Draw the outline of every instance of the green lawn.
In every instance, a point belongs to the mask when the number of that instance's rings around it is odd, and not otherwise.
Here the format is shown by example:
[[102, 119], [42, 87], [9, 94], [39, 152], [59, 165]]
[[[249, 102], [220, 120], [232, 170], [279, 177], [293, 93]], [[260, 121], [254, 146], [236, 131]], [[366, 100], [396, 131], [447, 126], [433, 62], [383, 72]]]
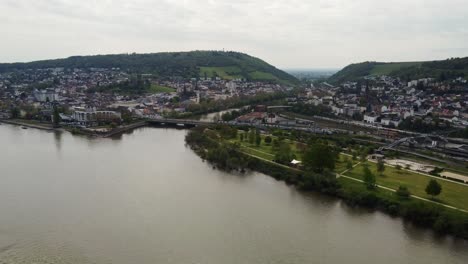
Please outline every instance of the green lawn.
[[[342, 178], [338, 178], [338, 180], [345, 191], [350, 192], [356, 192], [361, 193], [368, 192], [368, 191], [364, 184], [361, 183], [347, 178], [341, 177]], [[386, 199], [392, 201], [404, 202], [395, 195], [395, 193], [388, 190], [382, 189], [377, 189], [374, 193], [378, 196]]]
[[422, 63], [420, 62], [401, 62], [397, 63], [389, 63], [377, 65], [370, 71], [371, 75], [388, 75], [392, 72], [399, 69], [414, 66], [420, 65]]
[[[425, 190], [427, 183], [433, 178], [405, 170], [398, 170], [393, 167], [386, 166], [382, 177], [378, 174], [376, 164], [371, 162], [367, 162], [371, 170], [376, 176], [377, 184], [394, 189], [396, 189], [401, 185], [406, 186], [412, 194], [425, 198], [432, 198], [426, 194]], [[436, 198], [441, 202], [445, 204], [468, 210], [468, 186], [449, 182], [439, 179], [438, 181], [442, 186], [442, 193]], [[363, 180], [363, 165], [361, 164], [344, 174], [344, 175]]]
[[223, 79], [229, 80], [241, 78], [243, 77], [240, 75], [241, 71], [239, 67], [235, 66], [229, 66], [227, 67], [200, 67], [200, 76], [203, 77], [206, 75], [207, 77], [212, 78], [217, 76]]
[[[236, 142], [240, 143], [244, 150], [245, 149], [249, 149], [249, 151], [254, 151], [252, 152], [247, 152], [253, 155], [262, 154], [264, 158], [269, 157], [268, 160], [273, 160], [275, 155], [275, 151], [273, 151], [272, 144], [266, 144], [264, 141], [266, 135], [261, 135], [262, 140], [260, 145], [258, 146], [257, 147], [255, 143], [251, 145], [248, 141], [248, 133], [247, 133], [239, 131], [239, 134], [237, 138], [230, 141], [232, 142]], [[301, 156], [300, 152], [297, 147], [297, 142], [288, 140], [289, 139], [285, 139], [284, 141], [290, 144], [291, 149], [299, 160]], [[244, 141], [242, 142], [241, 143], [239, 135], [242, 133], [244, 133]], [[271, 135], [269, 136], [273, 139], [272, 140], [276, 138], [277, 137]]]
[[273, 161], [273, 160], [275, 156], [271, 154], [257, 150], [257, 149], [246, 146], [246, 144], [242, 144], [242, 151], [252, 155], [255, 156], [268, 160]]
[[353, 157], [341, 154], [340, 153], [339, 158], [336, 162], [335, 167], [335, 172], [340, 173], [341, 173], [346, 170], [347, 170], [347, 164], [346, 159], [350, 160], [352, 162], [353, 166], [357, 164], [360, 161], [356, 160], [352, 160], [352, 158]]
[[[275, 151], [273, 151], [272, 144], [266, 144], [264, 141], [266, 135], [261, 135], [262, 139], [260, 146], [256, 146], [256, 144], [250, 144], [248, 141], [248, 133], [239, 131], [239, 135], [236, 139], [231, 140], [231, 142], [236, 142], [240, 143], [244, 151], [252, 155], [255, 155], [269, 160], [273, 160], [275, 156]], [[352, 161], [353, 165], [357, 164], [360, 161], [353, 161], [351, 157], [346, 155], [340, 154], [336, 164], [335, 172], [340, 173], [346, 170], [346, 158]], [[285, 139], [284, 141], [289, 143], [292, 151], [296, 155], [296, 159], [301, 160], [302, 154], [297, 145], [299, 142], [288, 140], [290, 139]], [[244, 140], [242, 143], [239, 136], [242, 133], [244, 133]], [[278, 138], [272, 135], [268, 135], [273, 139], [277, 139]]]
[[255, 72], [250, 72], [249, 75], [253, 80], [278, 80], [278, 78], [272, 74], [270, 73], [263, 72], [257, 71], [253, 71]]
[[162, 86], [154, 84], [151, 84], [151, 86], [149, 90], [149, 92], [154, 93], [169, 93], [177, 91], [173, 88]]

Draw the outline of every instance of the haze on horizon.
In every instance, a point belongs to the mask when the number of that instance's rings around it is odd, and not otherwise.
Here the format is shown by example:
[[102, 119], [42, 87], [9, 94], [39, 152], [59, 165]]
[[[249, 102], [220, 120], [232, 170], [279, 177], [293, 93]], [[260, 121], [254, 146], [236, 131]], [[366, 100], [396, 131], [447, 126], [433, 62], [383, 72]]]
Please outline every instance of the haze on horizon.
[[280, 68], [339, 68], [351, 63], [370, 60], [377, 61], [418, 61], [468, 56], [468, 6], [465, 0], [396, 0], [392, 1], [358, 0], [292, 0], [288, 1], [270, 0], [215, 0], [135, 0], [131, 1], [115, 0], [89, 1], [59, 0], [0, 0], [0, 62], [16, 62], [84, 55], [123, 53], [131, 52], [144, 53], [168, 51], [208, 50], [230, 50], [244, 52], [262, 59]]

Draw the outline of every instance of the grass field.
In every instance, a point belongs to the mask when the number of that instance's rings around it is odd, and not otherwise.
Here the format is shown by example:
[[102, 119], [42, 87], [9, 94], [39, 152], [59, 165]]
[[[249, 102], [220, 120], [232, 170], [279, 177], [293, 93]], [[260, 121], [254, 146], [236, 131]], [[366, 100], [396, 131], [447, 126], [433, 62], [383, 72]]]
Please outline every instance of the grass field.
[[341, 154], [340, 153], [339, 159], [336, 161], [335, 166], [335, 172], [340, 173], [341, 173], [346, 170], [347, 170], [347, 164], [346, 160], [350, 160], [352, 162], [353, 166], [360, 162], [357, 160], [352, 160], [352, 157], [347, 155]]
[[149, 90], [149, 92], [154, 93], [169, 93], [177, 91], [173, 88], [162, 86], [154, 84], [152, 84]]
[[[426, 194], [425, 189], [431, 177], [412, 172], [405, 170], [399, 170], [394, 167], [386, 166], [382, 177], [378, 174], [376, 164], [371, 162], [366, 162], [371, 170], [376, 176], [377, 184], [397, 190], [400, 185], [406, 186], [412, 194], [425, 198], [432, 198]], [[468, 210], [468, 187], [460, 184], [445, 181], [440, 179], [441, 180], [436, 180], [442, 185], [442, 193], [437, 198], [438, 201], [445, 204]], [[363, 180], [363, 164], [361, 164], [344, 174], [344, 175], [358, 179]]]
[[[253, 155], [257, 155], [265, 159], [273, 160], [275, 156], [275, 152], [273, 151], [272, 144], [266, 144], [264, 141], [266, 135], [261, 135], [262, 140], [260, 145], [256, 147], [256, 144], [250, 144], [248, 141], [248, 133], [242, 132], [239, 132], [239, 134], [244, 133], [244, 140], [245, 141], [241, 142], [239, 136], [234, 140], [230, 140], [233, 142], [237, 142], [241, 144], [242, 150], [248, 153]], [[297, 159], [300, 159], [301, 154], [297, 147], [297, 142], [291, 141], [287, 139], [283, 141], [289, 143], [290, 147], [293, 152], [297, 157]], [[274, 139], [277, 137], [270, 135], [271, 138]]]
[[278, 80], [278, 78], [272, 74], [270, 73], [263, 72], [257, 71], [253, 71], [255, 72], [250, 72], [249, 75], [253, 80]]
[[243, 77], [240, 75], [241, 71], [239, 67], [235, 66], [229, 66], [227, 67], [200, 67], [200, 76], [203, 77], [206, 75], [207, 77], [212, 78], [217, 76], [223, 79], [229, 80], [241, 78]]
[[370, 74], [373, 75], [388, 75], [392, 72], [399, 69], [407, 67], [416, 66], [421, 64], [421, 62], [401, 62], [399, 63], [389, 63], [377, 65], [371, 70]]
[[[266, 144], [264, 141], [266, 135], [261, 135], [262, 140], [260, 145], [256, 147], [256, 144], [250, 144], [248, 141], [248, 133], [243, 132], [240, 131], [239, 134], [244, 133], [244, 138], [245, 138], [243, 142], [240, 141], [239, 136], [236, 140], [231, 140], [231, 142], [236, 142], [240, 143], [242, 148], [248, 153], [254, 155], [258, 155], [266, 159], [273, 160], [276, 153], [273, 151], [272, 144]], [[351, 160], [354, 166], [359, 161], [353, 161], [351, 156], [340, 154], [336, 164], [335, 172], [341, 172], [346, 170], [346, 159]], [[301, 159], [302, 154], [298, 147], [298, 142], [286, 139], [283, 141], [290, 144], [291, 149], [296, 156], [298, 160], [302, 160]], [[277, 137], [270, 135], [271, 139], [277, 139]]]
[[[386, 166], [382, 177], [378, 174], [376, 163], [370, 162], [366, 162], [371, 170], [376, 176], [377, 184], [396, 190], [400, 185], [405, 186], [409, 189], [411, 193], [417, 196], [430, 199], [431, 197], [425, 193], [425, 189], [431, 177], [405, 170], [399, 170], [390, 166]], [[467, 186], [438, 179], [437, 181], [442, 185], [442, 193], [436, 199], [441, 203], [468, 210], [468, 186]], [[266, 135], [262, 135], [262, 140], [260, 146], [248, 143], [248, 133], [242, 132], [238, 133], [244, 133], [244, 141], [240, 142], [239, 136], [231, 142], [237, 142], [241, 144], [242, 151], [255, 156], [272, 161], [275, 157], [275, 153], [272, 148], [272, 144], [265, 144], [264, 139]], [[349, 155], [340, 154], [335, 166], [335, 172], [341, 173], [347, 170], [347, 164], [346, 160], [350, 160], [354, 166], [360, 162], [357, 160], [353, 160]], [[363, 164], [359, 164], [345, 173], [343, 175], [358, 179], [363, 180]], [[298, 160], [301, 160], [301, 153], [296, 145], [299, 142], [284, 140], [289, 143]], [[277, 137], [271, 136], [273, 140]], [[364, 186], [361, 182], [360, 185]]]

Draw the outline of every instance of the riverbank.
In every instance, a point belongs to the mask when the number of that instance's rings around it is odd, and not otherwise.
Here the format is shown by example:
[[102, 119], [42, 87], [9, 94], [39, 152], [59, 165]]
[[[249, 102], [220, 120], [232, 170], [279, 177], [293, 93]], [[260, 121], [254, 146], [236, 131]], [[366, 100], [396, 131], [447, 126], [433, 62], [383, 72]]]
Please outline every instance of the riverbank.
[[463, 238], [468, 239], [468, 214], [462, 211], [430, 201], [422, 200], [415, 197], [402, 197], [397, 195], [393, 189], [379, 188], [372, 190], [367, 189], [363, 182], [352, 177], [341, 177], [333, 179], [327, 174], [321, 175], [298, 170], [255, 155], [251, 152], [247, 153], [243, 151], [238, 144], [223, 142], [221, 135], [212, 129], [204, 130], [196, 129], [187, 134], [186, 142], [200, 157], [207, 160], [220, 169], [229, 170], [243, 170], [248, 169], [261, 172], [274, 178], [285, 182], [303, 191], [315, 191], [343, 199], [348, 204], [352, 206], [362, 206], [374, 210], [379, 210], [394, 216], [399, 216], [415, 224], [429, 228], [439, 233], [452, 235]]
[[83, 135], [91, 137], [96, 137], [107, 138], [121, 134], [138, 128], [143, 127], [148, 125], [147, 121], [143, 120], [123, 126], [115, 128], [109, 131], [103, 132], [98, 132], [83, 128], [69, 127], [54, 127], [52, 123], [43, 123], [36, 121], [32, 120], [12, 119], [1, 119], [0, 123], [2, 123], [24, 127], [49, 131], [67, 131], [73, 134], [78, 135]]
[[0, 122], [1, 123], [9, 124], [14, 125], [25, 127], [51, 131], [53, 130], [57, 130], [58, 129], [54, 128], [52, 124], [47, 123], [43, 123], [29, 120], [9, 119], [1, 119]]

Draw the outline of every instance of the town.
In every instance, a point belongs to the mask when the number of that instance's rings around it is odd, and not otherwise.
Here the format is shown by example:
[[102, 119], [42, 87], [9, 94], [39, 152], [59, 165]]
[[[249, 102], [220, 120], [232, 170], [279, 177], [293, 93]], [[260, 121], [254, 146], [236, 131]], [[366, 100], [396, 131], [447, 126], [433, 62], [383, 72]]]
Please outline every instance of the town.
[[184, 79], [180, 78], [167, 78], [160, 80], [149, 74], [132, 75], [117, 68], [106, 69], [100, 68], [76, 69], [51, 68], [47, 69], [26, 70], [0, 74], [0, 118], [18, 118], [46, 123], [50, 123], [54, 120], [53, 109], [58, 108], [60, 121], [55, 121], [63, 125], [84, 128], [90, 128], [97, 127], [101, 129], [108, 130], [120, 125], [124, 122], [130, 123], [133, 118], [160, 118], [164, 116], [183, 116], [197, 108], [202, 102], [213, 102], [236, 98], [254, 96], [260, 94], [272, 94], [292, 90], [290, 86], [259, 82], [250, 82], [244, 79], [223, 80], [219, 77], [208, 77]]

